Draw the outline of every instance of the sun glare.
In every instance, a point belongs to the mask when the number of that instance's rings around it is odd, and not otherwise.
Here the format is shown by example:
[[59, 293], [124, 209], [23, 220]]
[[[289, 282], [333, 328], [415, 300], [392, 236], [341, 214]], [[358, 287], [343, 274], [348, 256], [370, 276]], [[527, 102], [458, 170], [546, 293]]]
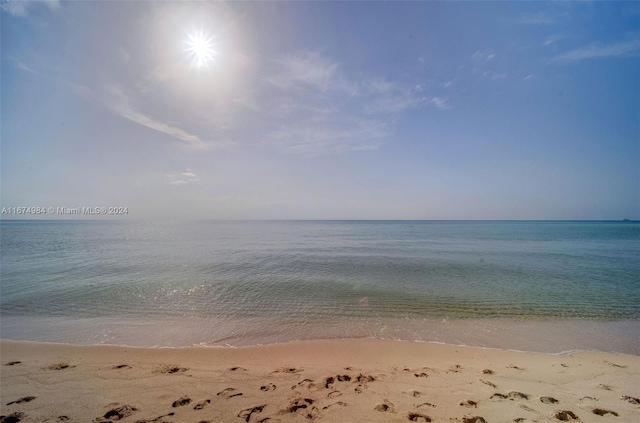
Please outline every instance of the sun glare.
[[194, 65], [199, 68], [205, 67], [214, 59], [215, 53], [213, 42], [213, 37], [208, 35], [203, 29], [198, 32], [194, 32], [188, 35], [187, 46], [187, 50]]

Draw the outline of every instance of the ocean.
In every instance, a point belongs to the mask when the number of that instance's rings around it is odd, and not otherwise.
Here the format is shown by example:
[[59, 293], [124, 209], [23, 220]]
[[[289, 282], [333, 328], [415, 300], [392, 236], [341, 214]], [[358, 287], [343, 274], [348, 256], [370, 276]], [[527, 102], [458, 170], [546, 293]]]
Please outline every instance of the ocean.
[[449, 343], [554, 352], [578, 349], [592, 349], [640, 354], [640, 222], [523, 221], [7, 221], [0, 221], [0, 336], [5, 339], [94, 344], [114, 344], [138, 346], [239, 346], [312, 339], [373, 338]]

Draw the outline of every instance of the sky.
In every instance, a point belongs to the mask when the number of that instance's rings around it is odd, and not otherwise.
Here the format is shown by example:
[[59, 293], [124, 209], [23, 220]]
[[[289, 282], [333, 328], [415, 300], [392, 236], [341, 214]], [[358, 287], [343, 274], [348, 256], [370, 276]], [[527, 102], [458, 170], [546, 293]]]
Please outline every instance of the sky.
[[[128, 215], [110, 217], [124, 219], [640, 219], [640, 2], [299, 2], [84, 2], [1, 0], [1, 207], [127, 207]], [[64, 218], [53, 214], [21, 217]]]

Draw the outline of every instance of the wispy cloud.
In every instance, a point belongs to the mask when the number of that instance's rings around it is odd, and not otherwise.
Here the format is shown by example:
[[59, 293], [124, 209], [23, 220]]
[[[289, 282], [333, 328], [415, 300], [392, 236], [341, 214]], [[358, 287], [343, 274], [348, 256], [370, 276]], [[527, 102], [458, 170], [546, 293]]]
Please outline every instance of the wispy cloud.
[[26, 72], [35, 74], [37, 72], [28, 66], [24, 63], [14, 58], [12, 60], [17, 68], [21, 70]]
[[495, 58], [496, 54], [492, 52], [487, 50], [488, 51], [477, 51], [472, 55], [472, 59], [475, 61], [489, 61]]
[[330, 153], [341, 153], [353, 151], [373, 150], [378, 148], [389, 134], [385, 124], [369, 120], [342, 119], [342, 121], [335, 119], [282, 126], [277, 130], [270, 134], [270, 142], [276, 145], [285, 152], [299, 154], [310, 157]]
[[629, 41], [621, 42], [610, 44], [595, 43], [563, 53], [552, 58], [548, 62], [555, 63], [568, 63], [591, 59], [625, 57], [634, 57], [640, 55], [640, 39], [636, 39]]
[[507, 74], [503, 73], [499, 73], [492, 71], [484, 71], [482, 75], [483, 77], [494, 81], [503, 79], [507, 77]]
[[549, 15], [542, 12], [532, 14], [526, 14], [515, 20], [515, 23], [519, 24], [528, 25], [548, 25], [554, 23], [554, 19]]
[[522, 79], [525, 81], [537, 78], [534, 76], [536, 75], [530, 74], [526, 76]]
[[452, 108], [452, 107], [447, 104], [448, 98], [444, 98], [434, 97], [431, 100], [432, 103], [436, 105], [439, 109], [446, 110], [448, 110]]
[[547, 46], [551, 45], [564, 38], [566, 37], [564, 35], [556, 34], [555, 35], [551, 35], [547, 37], [543, 43], [543, 45]]
[[180, 173], [179, 175], [175, 174], [169, 174], [165, 175], [166, 182], [172, 185], [179, 186], [197, 182], [201, 181], [197, 176], [191, 169], [187, 168], [185, 172]]
[[3, 0], [0, 4], [0, 9], [4, 12], [8, 13], [13, 16], [20, 17], [27, 17], [31, 8], [39, 4], [43, 4], [47, 6], [50, 10], [56, 10], [60, 8], [60, 0], [29, 0], [31, 1], [23, 0]]
[[377, 78], [361, 82], [360, 87], [361, 95], [366, 98], [365, 111], [370, 114], [377, 114], [398, 113], [410, 108], [418, 105], [424, 100], [415, 93], [423, 91], [424, 87], [415, 87], [415, 91], [401, 84], [388, 81], [388, 80]]
[[325, 91], [335, 82], [334, 77], [338, 65], [316, 52], [305, 52], [297, 55], [289, 55], [275, 61], [279, 68], [278, 74], [272, 75], [268, 80], [273, 84], [281, 88], [316, 88]]
[[98, 93], [85, 86], [77, 84], [69, 84], [74, 92], [78, 95], [90, 101], [97, 102], [108, 108], [113, 112], [122, 117], [138, 124], [173, 137], [187, 144], [192, 147], [200, 149], [211, 147], [211, 143], [205, 143], [200, 137], [180, 128], [160, 121], [152, 118], [134, 109], [131, 104], [131, 100], [121, 87], [113, 85], [102, 93]]
[[305, 52], [290, 54], [273, 62], [275, 66], [265, 80], [269, 83], [272, 107], [263, 108], [276, 119], [277, 129], [270, 132], [266, 142], [284, 151], [309, 156], [375, 149], [379, 147], [392, 131], [390, 122], [399, 114], [424, 102], [421, 92], [427, 88], [423, 85], [407, 84], [374, 75], [351, 77], [342, 69], [339, 63], [317, 52]]
[[112, 95], [111, 99], [104, 104], [118, 115], [141, 125], [168, 135], [185, 142], [193, 147], [200, 148], [204, 148], [208, 146], [201, 138], [196, 135], [192, 134], [185, 130], [154, 119], [134, 109], [129, 98], [121, 88], [117, 86], [112, 86], [109, 90]]
[[448, 81], [443, 84], [442, 85], [443, 88], [445, 88], [449, 89], [453, 87], [457, 84], [457, 77], [456, 79], [449, 81]]

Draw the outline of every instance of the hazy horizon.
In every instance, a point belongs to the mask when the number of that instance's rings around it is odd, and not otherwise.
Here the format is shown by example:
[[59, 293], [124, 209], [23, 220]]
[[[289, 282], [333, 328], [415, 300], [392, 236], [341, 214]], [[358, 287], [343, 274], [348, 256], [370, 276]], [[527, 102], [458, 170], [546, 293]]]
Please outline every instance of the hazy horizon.
[[[1, 207], [84, 208], [127, 207], [127, 214], [107, 217], [118, 219], [306, 220], [640, 220], [640, 2], [599, 3], [539, 2], [531, 3], [357, 2], [86, 2], [2, 0], [1, 6]], [[105, 218], [93, 215], [71, 216], [51, 213], [38, 215], [2, 214], [1, 219]]]

